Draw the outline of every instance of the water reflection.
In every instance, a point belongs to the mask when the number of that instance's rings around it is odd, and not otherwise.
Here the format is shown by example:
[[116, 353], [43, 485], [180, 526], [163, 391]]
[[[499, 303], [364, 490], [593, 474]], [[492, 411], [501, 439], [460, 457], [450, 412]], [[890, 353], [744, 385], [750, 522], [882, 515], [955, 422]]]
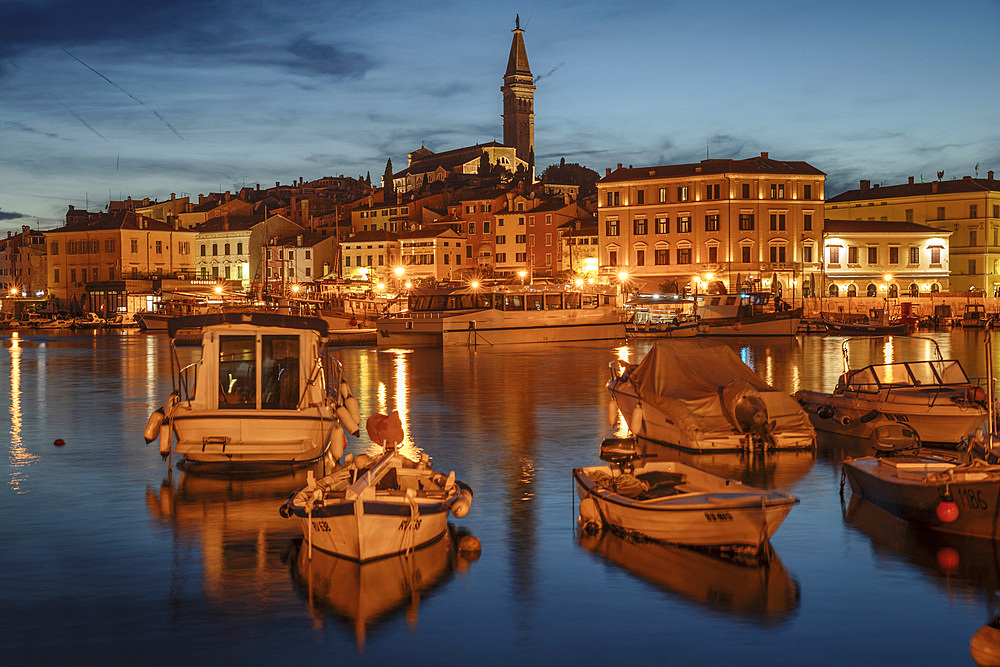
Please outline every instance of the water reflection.
[[786, 620], [800, 605], [800, 591], [797, 582], [790, 576], [780, 559], [773, 552], [768, 563], [749, 565], [719, 558], [703, 552], [664, 544], [634, 542], [606, 530], [596, 535], [579, 534], [578, 541], [582, 547], [660, 589], [694, 602], [711, 610], [767, 623]]
[[996, 593], [992, 605], [994, 610], [990, 621], [977, 630], [970, 641], [970, 653], [975, 663], [982, 667], [1000, 667], [1000, 612], [997, 608], [1000, 601], [1000, 593]]
[[816, 459], [815, 450], [811, 448], [790, 450], [718, 452], [692, 453], [669, 446], [640, 439], [637, 444], [639, 452], [651, 460], [675, 461], [695, 467], [718, 476], [739, 481], [747, 485], [768, 489], [788, 489], [793, 487], [809, 473]]
[[11, 422], [9, 431], [10, 437], [9, 464], [10, 473], [9, 488], [14, 493], [24, 493], [28, 491], [23, 487], [27, 474], [27, 468], [40, 457], [28, 451], [24, 444], [22, 437], [23, 422], [24, 416], [22, 412], [22, 391], [21, 387], [22, 377], [21, 368], [23, 349], [18, 335], [15, 331], [11, 337], [8, 349], [9, 353], [10, 404], [9, 411]]
[[457, 553], [458, 534], [450, 527], [444, 538], [414, 552], [361, 564], [314, 549], [311, 560], [301, 538], [289, 542], [288, 556], [292, 577], [300, 594], [304, 596], [309, 610], [317, 626], [322, 626], [327, 615], [336, 619], [352, 630], [359, 650], [364, 648], [369, 630], [404, 610], [407, 626], [412, 630], [416, 628], [420, 601], [449, 581], [456, 571], [463, 572], [471, 560]]

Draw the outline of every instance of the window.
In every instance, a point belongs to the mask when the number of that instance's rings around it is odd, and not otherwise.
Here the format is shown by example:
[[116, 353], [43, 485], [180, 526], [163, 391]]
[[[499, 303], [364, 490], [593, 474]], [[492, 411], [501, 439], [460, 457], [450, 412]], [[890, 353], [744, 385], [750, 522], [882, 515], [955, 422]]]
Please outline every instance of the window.
[[639, 248], [636, 252], [636, 266], [645, 266], [645, 250]]
[[769, 250], [770, 260], [771, 263], [784, 263], [786, 260], [786, 246], [770, 246]]
[[785, 199], [784, 190], [784, 184], [773, 184], [773, 182], [770, 186], [771, 199]]
[[858, 253], [858, 246], [848, 246], [848, 264], [859, 264]]
[[138, 253], [138, 240], [136, 239], [130, 239], [130, 252], [134, 254]]
[[58, 255], [59, 253], [59, 246], [58, 242], [54, 241], [50, 243], [50, 249], [49, 251], [51, 255]]
[[657, 265], [670, 265], [670, 252], [669, 248], [659, 248], [655, 249], [654, 256], [654, 263]]
[[977, 230], [969, 230], [969, 245], [973, 247], [977, 245]]
[[993, 215], [992, 217], [996, 218], [1000, 218], [1000, 205], [994, 203], [993, 208]]
[[706, 184], [706, 200], [719, 199], [720, 189], [719, 184]]
[[786, 227], [786, 214], [782, 213], [770, 213], [770, 231], [785, 231]]
[[59, 268], [54, 268], [53, 276], [55, 285], [60, 283], [60, 275]]
[[311, 258], [311, 250], [307, 248], [304, 252], [304, 259], [306, 260], [310, 260]]
[[640, 189], [636, 193], [636, 205], [644, 205], [644, 190]]
[[224, 278], [228, 280], [229, 278], [230, 280], [230, 274], [231, 268], [228, 264], [224, 266]]
[[867, 263], [870, 265], [874, 265], [878, 264], [878, 247], [874, 246], [869, 246], [867, 249]]
[[486, 234], [490, 234], [490, 220], [489, 222], [488, 220], [483, 222], [483, 233]]
[[[658, 199], [659, 203], [667, 203], [667, 188], [659, 188], [658, 195]], [[1000, 217], [1000, 215], [995, 214], [994, 217]]]
[[224, 255], [229, 256], [230, 254], [230, 245], [231, 244], [228, 243], [224, 244]]
[[618, 206], [620, 202], [620, 192], [607, 192], [607, 206]]
[[909, 264], [916, 265], [920, 263], [920, 252], [918, 247], [912, 246], [909, 249]]
[[526, 243], [527, 238], [527, 234], [517, 234], [519, 235], [515, 235], [515, 243], [519, 244], [523, 244]]
[[105, 252], [110, 253], [115, 252], [115, 243], [114, 239], [105, 239]]
[[76, 283], [76, 269], [74, 269], [76, 268], [70, 269], [70, 283]]
[[811, 184], [803, 184], [803, 199], [807, 200], [812, 199]]
[[202, 257], [206, 256], [206, 246], [207, 245], [203, 244], [200, 247], [200, 254]]
[[908, 222], [913, 222], [913, 209], [905, 209], [905, 221]]
[[644, 235], [648, 233], [648, 229], [647, 220], [643, 218], [644, 219], [635, 219], [633, 222], [633, 235]]
[[[219, 342], [219, 358], [218, 362], [219, 374], [219, 409], [256, 408], [256, 336], [221, 336]], [[273, 373], [270, 365], [265, 365], [264, 369], [270, 379]]]
[[941, 206], [943, 207], [937, 207], [937, 219], [940, 220], [944, 220], [945, 218], [945, 207]]
[[803, 248], [803, 263], [809, 263], [813, 262], [813, 245], [805, 245]]
[[692, 264], [692, 255], [691, 248], [677, 248], [677, 264]]
[[812, 223], [813, 217], [811, 213], [803, 214], [803, 231], [812, 231]]
[[496, 237], [496, 241], [497, 245], [502, 245], [506, 243], [506, 236], [504, 235], [497, 235]]
[[443, 263], [447, 266], [450, 262], [450, 255], [446, 253], [444, 254], [443, 255]]
[[529, 216], [528, 224], [533, 227], [535, 223], [535, 216], [531, 215], [533, 216]]
[[506, 253], [496, 253], [495, 257], [497, 263], [506, 263]]
[[868, 283], [866, 290], [866, 296], [873, 297], [877, 296], [877, 289], [874, 284]]
[[502, 218], [498, 218], [497, 221], [498, 224], [497, 225], [498, 228], [502, 226], [504, 226], [504, 219]]
[[751, 262], [751, 246], [745, 245], [741, 247], [741, 262], [747, 264]]
[[708, 247], [708, 263], [718, 263], [718, 246], [713, 245]]
[[895, 265], [899, 264], [899, 247], [893, 246], [889, 246], [889, 265]]
[[212, 256], [217, 256], [218, 254], [218, 245], [213, 243], [212, 248]]
[[606, 236], [615, 237], [619, 235], [619, 220], [606, 220]]
[[828, 291], [829, 295], [836, 298], [839, 294], [839, 287], [835, 284], [830, 284]]
[[158, 254], [162, 254], [162, 241], [157, 240], [155, 243], [155, 253]]
[[719, 214], [706, 214], [705, 219], [705, 231], [710, 232], [715, 232], [719, 231]]
[[835, 246], [831, 246], [829, 249], [829, 260], [830, 264], [839, 265], [840, 263], [840, 247]]
[[691, 216], [678, 216], [678, 232], [683, 233], [691, 233]]
[[618, 255], [617, 250], [609, 250], [609, 264], [612, 266], [618, 266]]
[[546, 233], [545, 238], [545, 245], [547, 246], [551, 246], [552, 244], [552, 234], [550, 233]]
[[677, 197], [678, 201], [684, 202], [689, 200], [689, 190], [688, 186], [682, 186], [677, 188]]
[[476, 227], [475, 222], [471, 222], [469, 223], [468, 224], [468, 235], [475, 235], [476, 231]]
[[665, 217], [661, 217], [656, 219], [656, 234], [665, 234], [669, 233], [670, 229], [669, 218]]
[[524, 226], [525, 224], [525, 218], [522, 216], [521, 215], [518, 219], [518, 225], [520, 226]]
[[977, 265], [976, 263], [976, 259], [968, 259], [968, 274], [971, 275], [976, 274]]
[[970, 204], [969, 209], [969, 217], [972, 218], [976, 218], [977, 216], [978, 208], [976, 204]]
[[741, 197], [744, 199], [750, 199], [750, 184], [744, 183], [741, 187]]
[[741, 213], [739, 216], [739, 229], [742, 231], [752, 231], [754, 228], [754, 213]]

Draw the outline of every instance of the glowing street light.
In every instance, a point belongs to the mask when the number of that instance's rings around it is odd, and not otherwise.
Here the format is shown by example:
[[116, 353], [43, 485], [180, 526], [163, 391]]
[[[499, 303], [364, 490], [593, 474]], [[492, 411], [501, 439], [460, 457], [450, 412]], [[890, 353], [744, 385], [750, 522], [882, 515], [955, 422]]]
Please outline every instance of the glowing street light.
[[477, 281], [472, 281], [470, 285], [472, 289], [478, 289], [479, 287], [479, 282]]

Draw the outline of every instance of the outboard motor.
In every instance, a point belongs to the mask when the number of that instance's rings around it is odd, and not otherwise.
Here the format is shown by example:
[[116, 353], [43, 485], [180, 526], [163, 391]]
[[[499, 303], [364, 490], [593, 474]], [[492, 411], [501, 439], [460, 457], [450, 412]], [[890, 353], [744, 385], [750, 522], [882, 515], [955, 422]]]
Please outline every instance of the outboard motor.
[[888, 421], [884, 424], [876, 427], [870, 435], [870, 441], [877, 457], [886, 456], [891, 456], [898, 453], [919, 449], [920, 441], [918, 434], [908, 425]]

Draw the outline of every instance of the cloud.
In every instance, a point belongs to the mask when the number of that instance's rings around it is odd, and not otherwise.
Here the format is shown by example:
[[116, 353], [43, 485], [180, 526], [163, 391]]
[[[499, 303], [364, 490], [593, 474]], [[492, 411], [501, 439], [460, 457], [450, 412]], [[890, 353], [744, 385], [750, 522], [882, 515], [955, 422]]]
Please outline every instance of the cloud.
[[36, 134], [51, 138], [56, 138], [58, 135], [54, 133], [46, 132], [39, 130], [20, 122], [2, 120], [0, 123], [0, 127], [12, 128], [30, 134]]
[[286, 61], [280, 58], [275, 61], [294, 71], [348, 78], [361, 78], [372, 66], [370, 59], [362, 53], [352, 52], [333, 44], [317, 42], [307, 35], [300, 35], [287, 45], [286, 50], [294, 59]]
[[24, 214], [15, 212], [5, 212], [0, 209], [0, 221], [14, 220], [28, 217]]

